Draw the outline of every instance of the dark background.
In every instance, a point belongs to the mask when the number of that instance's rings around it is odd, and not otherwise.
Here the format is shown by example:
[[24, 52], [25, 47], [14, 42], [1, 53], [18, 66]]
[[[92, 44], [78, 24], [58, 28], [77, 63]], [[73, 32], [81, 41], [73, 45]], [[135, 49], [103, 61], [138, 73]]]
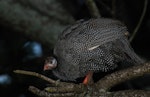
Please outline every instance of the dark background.
[[[48, 56], [52, 55], [52, 52], [53, 44], [50, 49], [50, 47], [43, 44], [39, 41], [32, 39], [32, 37], [25, 36], [24, 34], [21, 34], [17, 31], [13, 29], [13, 27], [8, 26], [1, 23], [2, 20], [0, 19], [0, 97], [37, 97], [28, 91], [28, 87], [29, 85], [33, 85], [38, 87], [42, 89], [43, 88], [48, 85], [47, 84], [47, 83], [39, 79], [34, 77], [16, 74], [13, 73], [13, 70], [18, 69], [28, 70], [37, 72], [45, 75], [49, 75], [47, 73], [43, 71], [43, 65], [45, 57]], [[125, 23], [131, 35], [136, 26], [139, 21], [141, 14], [143, 10], [144, 0], [95, 0], [97, 6], [98, 6], [101, 16], [104, 17], [117, 19]], [[134, 39], [131, 43], [132, 46], [137, 54], [139, 54], [143, 59], [148, 60], [150, 59], [150, 26], [150, 3], [149, 1], [146, 13], [142, 23]], [[87, 7], [84, 0], [62, 0], [64, 1], [59, 0], [64, 7], [67, 12], [70, 13], [75, 20], [83, 19], [87, 19], [91, 18]], [[112, 2], [116, 2], [114, 6]], [[112, 11], [113, 7], [116, 9]]]

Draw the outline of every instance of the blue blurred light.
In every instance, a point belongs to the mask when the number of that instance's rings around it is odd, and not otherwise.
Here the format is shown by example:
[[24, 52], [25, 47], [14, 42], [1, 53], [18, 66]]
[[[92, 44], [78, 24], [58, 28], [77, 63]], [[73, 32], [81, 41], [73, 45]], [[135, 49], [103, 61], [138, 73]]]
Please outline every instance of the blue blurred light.
[[11, 77], [7, 74], [2, 74], [4, 75], [0, 75], [0, 85], [10, 84], [11, 82]]
[[25, 43], [23, 47], [27, 55], [26, 55], [25, 59], [31, 59], [39, 57], [41, 57], [43, 53], [42, 51], [42, 47], [40, 43], [32, 41], [29, 41]]

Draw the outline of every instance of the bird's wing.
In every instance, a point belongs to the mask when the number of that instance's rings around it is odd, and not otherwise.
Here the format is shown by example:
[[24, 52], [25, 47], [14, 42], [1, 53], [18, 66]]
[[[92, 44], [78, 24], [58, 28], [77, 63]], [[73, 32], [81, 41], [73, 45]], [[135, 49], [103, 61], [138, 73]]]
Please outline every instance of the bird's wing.
[[99, 71], [106, 72], [110, 70], [112, 70], [117, 67], [117, 65], [114, 60], [114, 57], [110, 51], [103, 46], [99, 46], [101, 47], [98, 47], [92, 50], [84, 52], [85, 53], [81, 53], [82, 58], [86, 58], [87, 59], [82, 59], [80, 65], [80, 69], [83, 69], [80, 71], [86, 72], [90, 71], [88, 70], [96, 72]]

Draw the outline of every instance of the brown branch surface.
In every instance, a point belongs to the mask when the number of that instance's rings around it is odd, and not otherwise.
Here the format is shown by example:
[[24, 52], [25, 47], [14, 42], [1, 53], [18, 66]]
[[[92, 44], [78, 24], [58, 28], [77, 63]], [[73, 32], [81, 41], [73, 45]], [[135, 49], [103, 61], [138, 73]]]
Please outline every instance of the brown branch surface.
[[56, 93], [54, 94], [44, 91], [45, 90], [41, 90], [33, 86], [30, 86], [29, 89], [31, 92], [41, 97], [73, 97], [74, 95], [74, 93]]
[[96, 86], [100, 89], [102, 89], [102, 91], [107, 91], [113, 87], [114, 86], [118, 84], [126, 81], [137, 77], [142, 76], [145, 74], [149, 74], [150, 72], [150, 62], [148, 62], [143, 64], [135, 66], [134, 66], [130, 68], [116, 72], [113, 73], [107, 76], [106, 76], [96, 83]]
[[112, 92], [109, 92], [109, 89], [114, 86], [118, 84], [127, 80], [129, 80], [136, 77], [141, 76], [145, 74], [149, 74], [150, 72], [150, 62], [139, 65], [135, 66], [134, 66], [130, 68], [123, 70], [121, 70], [117, 72], [115, 72], [101, 79], [96, 83], [91, 85], [88, 85], [86, 86], [82, 84], [78, 84], [63, 82], [55, 81], [51, 79], [37, 73], [33, 72], [18, 70], [13, 71], [16, 73], [17, 73], [29, 75], [35, 76], [37, 77], [45, 80], [52, 84], [52, 87], [46, 87], [45, 90], [41, 90], [35, 87], [31, 86], [29, 88], [30, 91], [39, 96], [42, 97], [78, 97], [82, 96], [80, 97], [147, 97], [150, 95], [150, 91], [138, 90], [128, 90]]
[[[113, 97], [149, 97], [150, 93], [150, 91], [138, 90], [127, 90], [123, 91], [119, 91], [111, 93], [113, 94]], [[112, 97], [112, 96], [111, 95], [111, 97]]]
[[[69, 92], [74, 91], [75, 88], [76, 92], [83, 92], [84, 88], [84, 86], [82, 83], [81, 85], [70, 83], [65, 82], [61, 82], [58, 80], [56, 81], [52, 79], [38, 73], [29, 71], [21, 70], [14, 70], [14, 73], [22, 74], [27, 75], [34, 76], [38, 78], [42, 79], [50, 83], [50, 84], [54, 84], [52, 85], [57, 86], [53, 88], [54, 87], [49, 87], [45, 88], [46, 91], [53, 92], [57, 92], [55, 91], [59, 92], [57, 91], [66, 92], [66, 91]], [[58, 88], [56, 87], [58, 86]]]
[[57, 81], [54, 80], [45, 76], [38, 73], [29, 71], [19, 70], [14, 70], [14, 74], [15, 73], [21, 74], [34, 76], [44, 80], [48, 82], [53, 84], [57, 84]]
[[93, 93], [90, 92], [89, 94], [89, 92], [85, 93], [86, 92], [81, 93], [77, 93], [79, 94], [73, 92], [67, 93], [57, 93], [53, 94], [55, 93], [50, 93], [43, 90], [41, 90], [33, 86], [30, 86], [29, 89], [31, 92], [41, 97], [149, 97], [150, 93], [150, 91], [136, 90], [126, 90], [114, 92], [97, 92], [97, 91]]

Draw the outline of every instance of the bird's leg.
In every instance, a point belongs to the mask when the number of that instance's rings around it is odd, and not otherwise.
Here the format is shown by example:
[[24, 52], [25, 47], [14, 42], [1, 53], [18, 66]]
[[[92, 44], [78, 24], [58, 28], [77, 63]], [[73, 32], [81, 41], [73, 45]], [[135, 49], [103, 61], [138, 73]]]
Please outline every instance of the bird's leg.
[[88, 85], [88, 84], [92, 84], [93, 82], [93, 77], [92, 79], [93, 73], [93, 71], [89, 71], [83, 81], [83, 84]]

